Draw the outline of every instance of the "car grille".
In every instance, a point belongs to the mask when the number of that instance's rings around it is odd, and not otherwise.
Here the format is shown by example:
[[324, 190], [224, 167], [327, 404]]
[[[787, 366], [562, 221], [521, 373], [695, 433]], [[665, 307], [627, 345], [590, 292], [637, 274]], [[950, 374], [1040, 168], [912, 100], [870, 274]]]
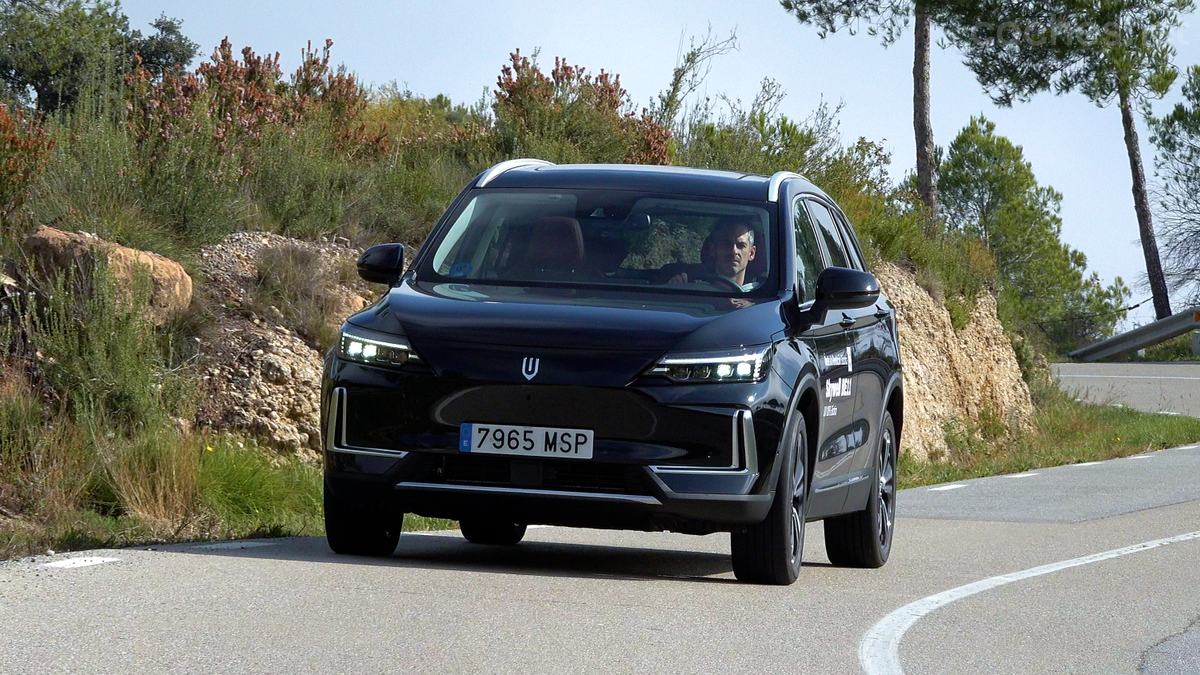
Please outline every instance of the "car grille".
[[456, 484], [624, 494], [649, 494], [642, 480], [640, 471], [636, 466], [550, 460], [536, 461], [474, 455], [428, 455], [420, 471], [422, 481]]

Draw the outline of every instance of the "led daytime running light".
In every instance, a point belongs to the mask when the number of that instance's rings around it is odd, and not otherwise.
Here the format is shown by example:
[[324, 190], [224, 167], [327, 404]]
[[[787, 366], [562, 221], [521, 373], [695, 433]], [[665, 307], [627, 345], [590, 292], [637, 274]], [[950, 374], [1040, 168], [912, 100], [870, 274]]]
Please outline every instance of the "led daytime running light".
[[647, 374], [665, 377], [677, 383], [710, 383], [755, 382], [760, 381], [765, 374], [770, 350], [765, 348], [759, 351], [709, 355], [683, 356], [668, 356], [659, 361]]
[[419, 362], [420, 359], [407, 344], [383, 342], [343, 333], [341, 337], [339, 355], [344, 359], [372, 365], [400, 366], [410, 362]]

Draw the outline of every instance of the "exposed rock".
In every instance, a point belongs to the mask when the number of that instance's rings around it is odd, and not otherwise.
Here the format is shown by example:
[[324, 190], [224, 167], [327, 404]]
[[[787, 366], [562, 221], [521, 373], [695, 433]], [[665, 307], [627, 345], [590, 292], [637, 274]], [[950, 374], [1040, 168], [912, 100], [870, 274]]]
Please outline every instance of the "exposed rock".
[[351, 292], [347, 292], [340, 296], [335, 314], [339, 316], [348, 316], [358, 312], [368, 306], [369, 302], [361, 296]]
[[39, 273], [46, 275], [74, 269], [89, 275], [94, 268], [97, 253], [105, 256], [109, 272], [121, 289], [130, 289], [137, 275], [142, 273], [147, 275], [151, 284], [151, 291], [146, 314], [155, 323], [161, 325], [171, 316], [186, 309], [191, 303], [193, 291], [192, 279], [178, 263], [158, 255], [118, 245], [87, 233], [70, 233], [41, 225], [23, 244], [23, 251], [32, 258]]
[[[216, 321], [202, 340], [204, 402], [200, 405], [199, 423], [217, 428], [235, 430], [256, 437], [259, 442], [278, 451], [295, 454], [308, 461], [317, 461], [320, 441], [319, 390], [324, 356], [288, 327], [282, 311], [270, 305], [264, 310], [252, 309], [258, 261], [264, 248], [299, 246], [318, 252], [327, 265], [312, 274], [333, 274], [335, 263], [358, 258], [359, 251], [331, 243], [301, 241], [273, 234], [243, 232], [229, 235], [222, 243], [201, 249], [201, 265], [208, 281], [204, 288], [217, 312]], [[330, 325], [339, 326], [346, 317], [368, 305], [361, 295], [372, 291], [366, 284], [338, 288], [344, 300], [328, 318]]]
[[1011, 430], [1026, 425], [1032, 419], [1033, 407], [1028, 388], [1023, 380], [1012, 346], [997, 317], [995, 299], [988, 293], [981, 294], [968, 324], [960, 331], [955, 331], [946, 309], [917, 284], [912, 275], [891, 264], [880, 264], [875, 271], [883, 290], [896, 306], [905, 391], [905, 408], [901, 447], [920, 460], [942, 457], [946, 454], [945, 428], [948, 423], [967, 420], [977, 424], [987, 415], [1000, 420]]

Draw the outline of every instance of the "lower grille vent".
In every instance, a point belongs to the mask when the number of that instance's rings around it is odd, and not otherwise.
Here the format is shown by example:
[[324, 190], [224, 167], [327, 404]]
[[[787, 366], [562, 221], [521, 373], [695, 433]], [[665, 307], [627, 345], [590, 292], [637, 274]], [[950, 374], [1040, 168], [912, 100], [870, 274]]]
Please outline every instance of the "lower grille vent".
[[476, 455], [430, 455], [422, 472], [424, 480], [456, 484], [535, 488], [542, 489], [640, 495], [649, 494], [642, 482], [638, 469], [632, 466], [563, 461], [533, 461]]

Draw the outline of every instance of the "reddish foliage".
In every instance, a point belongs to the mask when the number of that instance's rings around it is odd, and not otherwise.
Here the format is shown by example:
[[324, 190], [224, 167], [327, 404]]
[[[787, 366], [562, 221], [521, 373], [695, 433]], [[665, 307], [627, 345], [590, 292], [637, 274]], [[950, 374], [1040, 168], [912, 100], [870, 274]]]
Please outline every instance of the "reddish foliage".
[[527, 57], [522, 57], [519, 49], [510, 54], [511, 64], [503, 66], [497, 81], [495, 109], [497, 118], [514, 127], [513, 131], [518, 136], [548, 132], [551, 128], [566, 129], [565, 133], [594, 134], [607, 127], [620, 136], [625, 146], [623, 161], [627, 163], [669, 164], [667, 147], [670, 131], [653, 120], [646, 109], [639, 116], [634, 112], [619, 77], [601, 70], [598, 76], [592, 76], [582, 67], [569, 65], [564, 59], [556, 57], [554, 67], [548, 77]]
[[332, 41], [328, 39], [320, 56], [310, 45], [303, 51], [303, 60], [290, 83], [282, 80], [278, 53], [272, 56], [258, 56], [249, 46], [242, 49], [241, 60], [234, 57], [231, 43], [225, 38], [207, 62], [201, 64], [194, 73], [165, 73], [158, 79], [138, 63], [133, 72], [126, 76], [129, 122], [141, 143], [153, 138], [167, 140], [184, 131], [196, 131], [203, 121], [196, 115], [204, 115], [212, 127], [212, 134], [222, 153], [234, 153], [261, 140], [265, 131], [271, 126], [280, 126], [291, 131], [321, 111], [326, 112], [333, 126], [336, 148], [354, 153], [380, 153], [388, 150], [386, 132], [371, 135], [357, 118], [367, 103], [366, 93], [352, 75], [330, 69], [328, 65]]
[[335, 143], [344, 150], [369, 154], [384, 154], [389, 150], [389, 142], [386, 127], [375, 133], [369, 133], [359, 117], [368, 104], [367, 93], [352, 74], [346, 73], [344, 69], [331, 70], [329, 65], [332, 40], [327, 39], [320, 55], [312, 48], [311, 41], [302, 52], [303, 56], [302, 63], [293, 76], [291, 88], [299, 103], [306, 110], [316, 107], [322, 108], [329, 116], [335, 130]]
[[268, 125], [295, 122], [296, 111], [279, 80], [281, 74], [278, 51], [274, 56], [260, 57], [249, 47], [243, 48], [240, 62], [232, 56], [232, 45], [225, 38], [211, 56], [211, 62], [202, 63], [195, 73], [205, 85], [203, 93], [207, 95], [206, 107], [215, 124], [214, 136], [222, 145], [223, 150], [229, 149], [228, 143], [242, 140], [261, 141], [263, 129]]
[[27, 200], [31, 184], [45, 168], [55, 141], [49, 138], [40, 120], [26, 117], [20, 109], [10, 110], [7, 105], [0, 103], [0, 229], [6, 227], [16, 211]]

